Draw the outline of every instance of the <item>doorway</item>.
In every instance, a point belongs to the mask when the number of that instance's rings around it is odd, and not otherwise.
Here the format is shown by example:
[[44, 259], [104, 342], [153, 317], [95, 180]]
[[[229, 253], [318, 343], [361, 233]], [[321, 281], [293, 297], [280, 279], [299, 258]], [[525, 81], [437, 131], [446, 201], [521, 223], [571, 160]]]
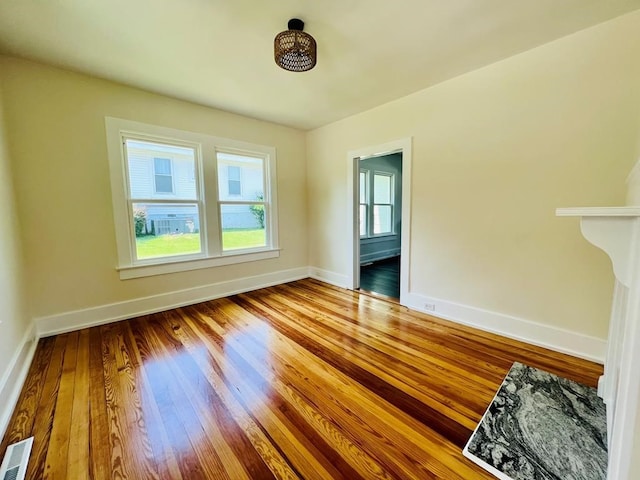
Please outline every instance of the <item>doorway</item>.
[[360, 271], [360, 290], [398, 300], [400, 296], [401, 229], [402, 221], [402, 151], [378, 156], [359, 158], [359, 174], [358, 195], [359, 199]]
[[[401, 305], [407, 305], [409, 290], [410, 240], [411, 156], [412, 158], [411, 138], [408, 138], [352, 151], [348, 155], [348, 214], [350, 241], [348, 252], [348, 259], [350, 266], [347, 278], [347, 286], [355, 290], [362, 289], [398, 299]], [[385, 170], [381, 163], [395, 165], [396, 170]], [[389, 281], [389, 276], [397, 279]]]

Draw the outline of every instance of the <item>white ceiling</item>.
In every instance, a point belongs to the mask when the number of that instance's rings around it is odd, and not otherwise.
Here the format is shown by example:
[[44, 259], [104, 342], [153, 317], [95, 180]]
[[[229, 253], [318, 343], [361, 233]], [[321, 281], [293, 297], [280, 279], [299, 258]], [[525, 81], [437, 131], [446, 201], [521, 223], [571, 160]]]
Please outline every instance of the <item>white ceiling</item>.
[[[304, 129], [317, 127], [368, 109], [579, 30], [640, 8], [639, 0], [227, 0], [0, 0], [0, 52], [32, 59], [217, 108]], [[292, 73], [279, 69], [273, 61], [273, 38], [293, 16], [305, 20], [305, 30], [318, 41], [318, 65], [307, 73]]]

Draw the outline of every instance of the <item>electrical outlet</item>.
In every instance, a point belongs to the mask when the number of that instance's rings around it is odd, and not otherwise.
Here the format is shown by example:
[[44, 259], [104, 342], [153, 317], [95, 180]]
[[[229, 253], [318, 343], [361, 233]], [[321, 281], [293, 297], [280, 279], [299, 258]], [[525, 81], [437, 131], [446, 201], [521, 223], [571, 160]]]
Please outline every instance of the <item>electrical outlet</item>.
[[426, 304], [425, 305], [425, 310], [429, 311], [433, 311], [432, 312], [436, 310], [436, 305], [434, 304], [428, 303]]

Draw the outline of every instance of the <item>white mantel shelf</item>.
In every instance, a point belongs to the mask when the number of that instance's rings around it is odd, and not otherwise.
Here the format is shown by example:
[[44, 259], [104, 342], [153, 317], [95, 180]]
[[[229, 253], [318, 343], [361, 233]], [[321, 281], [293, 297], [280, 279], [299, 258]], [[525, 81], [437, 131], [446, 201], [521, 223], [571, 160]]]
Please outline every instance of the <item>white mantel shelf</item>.
[[582, 207], [560, 208], [556, 209], [556, 216], [587, 217], [635, 217], [640, 216], [640, 207], [635, 206], [623, 207]]
[[611, 259], [616, 280], [604, 372], [598, 390], [607, 406], [607, 423], [609, 446], [608, 480], [630, 480], [638, 478], [630, 469], [634, 439], [634, 427], [640, 406], [640, 375], [636, 374], [640, 362], [640, 206], [622, 206], [618, 207], [586, 207], [558, 208], [555, 215], [565, 217], [579, 217], [582, 234], [591, 243], [605, 252]]
[[581, 217], [581, 232], [589, 242], [606, 252], [611, 259], [615, 276], [623, 284], [629, 288], [635, 266], [632, 266], [631, 256], [634, 239], [638, 237], [638, 218], [640, 218], [640, 206], [622, 206], [620, 207], [585, 207], [559, 208], [555, 211], [557, 216], [568, 217]]

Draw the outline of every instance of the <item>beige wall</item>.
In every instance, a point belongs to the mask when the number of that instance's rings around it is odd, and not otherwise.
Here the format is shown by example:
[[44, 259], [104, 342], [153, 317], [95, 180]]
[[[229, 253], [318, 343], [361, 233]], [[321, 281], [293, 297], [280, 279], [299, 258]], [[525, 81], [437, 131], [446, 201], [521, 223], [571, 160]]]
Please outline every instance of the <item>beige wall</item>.
[[625, 199], [625, 178], [638, 155], [640, 88], [640, 12], [636, 12], [486, 67], [377, 108], [309, 132], [307, 139], [309, 206], [310, 265], [346, 276], [348, 239], [346, 203], [347, 151], [413, 136], [413, 156], [410, 291], [603, 338], [607, 335], [613, 279], [609, 258], [582, 238], [577, 219], [555, 218], [555, 207], [622, 205]]
[[[305, 138], [302, 131], [223, 112], [90, 77], [11, 58], [4, 58], [0, 70], [4, 76], [7, 123], [13, 152], [18, 210], [22, 225], [31, 315], [39, 317], [282, 270], [307, 266], [307, 254]], [[105, 115], [273, 146], [277, 149], [280, 245], [282, 249], [280, 258], [258, 262], [121, 281], [115, 269], [117, 259], [104, 122]]]
[[[581, 237], [577, 220], [553, 216], [558, 206], [616, 205], [624, 203], [624, 179], [640, 152], [640, 12], [636, 12], [489, 66], [380, 107], [308, 133], [303, 132], [191, 104], [101, 80], [19, 60], [0, 57], [0, 144], [0, 306], [0, 376], [28, 327], [28, 316], [39, 317], [310, 264], [340, 274], [347, 274], [346, 151], [411, 136], [414, 148], [411, 291], [606, 338], [613, 274], [607, 257]], [[275, 146], [278, 152], [281, 258], [274, 260], [123, 281], [118, 278], [104, 126], [105, 115]], [[640, 411], [636, 437], [636, 469], [640, 472]], [[24, 314], [23, 276], [27, 278], [30, 313]], [[20, 230], [27, 274], [22, 273]]]
[[[3, 111], [3, 93], [0, 81], [0, 323], [0, 379], [4, 378], [12, 358], [21, 346], [23, 338], [29, 326], [28, 318], [24, 309], [22, 259], [19, 238], [19, 226], [15, 209], [13, 188], [11, 176], [11, 168], [9, 160], [10, 152], [5, 127]], [[8, 394], [0, 390], [0, 405], [7, 401], [2, 394]], [[6, 385], [0, 384], [0, 389]]]

